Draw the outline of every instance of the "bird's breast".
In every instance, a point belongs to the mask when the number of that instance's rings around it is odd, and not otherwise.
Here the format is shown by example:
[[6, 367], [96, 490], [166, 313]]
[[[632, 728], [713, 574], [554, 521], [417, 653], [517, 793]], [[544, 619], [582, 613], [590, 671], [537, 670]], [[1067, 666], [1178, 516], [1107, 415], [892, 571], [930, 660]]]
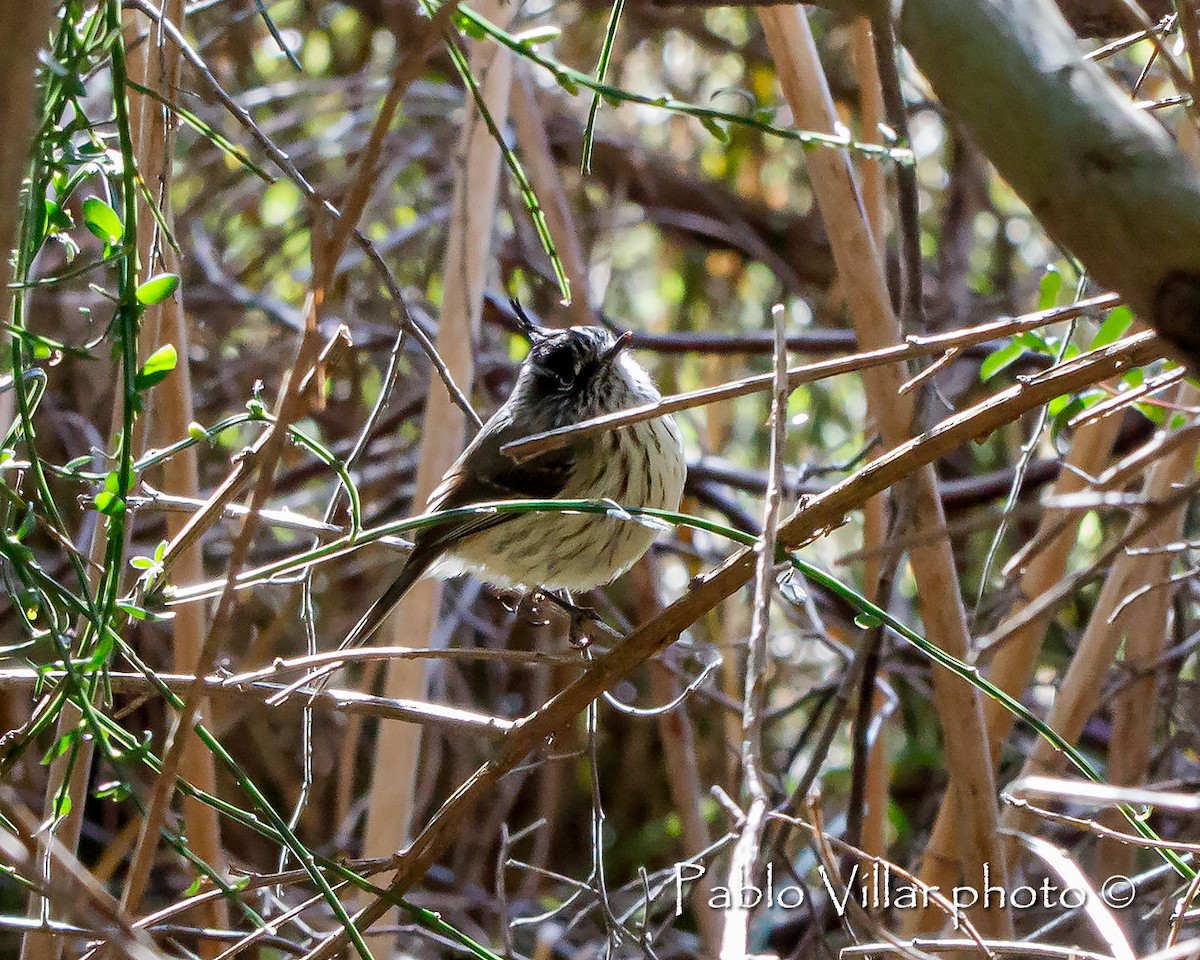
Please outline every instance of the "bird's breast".
[[611, 499], [625, 506], [673, 510], [678, 507], [683, 489], [685, 469], [681, 445], [675, 425], [666, 417], [627, 427], [601, 435], [585, 454], [581, 454], [575, 471], [563, 495], [567, 498]]

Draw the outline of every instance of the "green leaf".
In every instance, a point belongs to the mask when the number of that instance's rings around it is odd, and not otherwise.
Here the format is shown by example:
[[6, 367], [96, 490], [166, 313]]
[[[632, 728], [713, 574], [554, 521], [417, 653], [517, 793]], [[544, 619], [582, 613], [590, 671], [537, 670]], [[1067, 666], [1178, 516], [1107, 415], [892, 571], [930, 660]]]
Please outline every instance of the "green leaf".
[[1038, 310], [1046, 310], [1056, 305], [1057, 299], [1063, 283], [1062, 275], [1055, 266], [1049, 265], [1040, 282], [1039, 291]]
[[170, 273], [163, 273], [155, 276], [143, 283], [137, 288], [136, 295], [138, 301], [144, 305], [152, 305], [160, 303], [172, 296], [181, 281], [178, 275]]
[[1164, 426], [1166, 421], [1166, 416], [1162, 407], [1157, 404], [1147, 403], [1135, 403], [1135, 408], [1153, 423], [1160, 427]]
[[75, 224], [69, 212], [65, 210], [56, 202], [47, 198], [45, 202], [45, 219], [47, 230], [46, 232], [52, 234], [69, 229]]
[[65, 474], [73, 474], [90, 465], [93, 459], [92, 454], [85, 454], [74, 458], [65, 464], [60, 470]]
[[142, 391], [150, 388], [164, 380], [175, 367], [177, 362], [177, 354], [173, 345], [167, 343], [152, 354], [135, 377], [135, 389]]
[[1140, 387], [1145, 381], [1145, 373], [1142, 367], [1137, 367], [1127, 371], [1121, 378], [1121, 381], [1129, 387], [1134, 388]]
[[730, 135], [726, 129], [712, 117], [707, 115], [700, 115], [698, 118], [708, 132], [721, 143], [726, 144], [730, 142]]
[[156, 564], [152, 558], [144, 556], [135, 556], [130, 559], [130, 566], [136, 569], [143, 570], [152, 569]]
[[78, 737], [78, 729], [72, 729], [58, 738], [45, 753], [41, 761], [43, 765], [49, 764], [53, 760], [66, 754]]
[[119, 215], [106, 202], [94, 196], [85, 199], [83, 205], [83, 215], [85, 223], [90, 232], [110, 246], [118, 245], [123, 235], [123, 227]]
[[1112, 343], [1124, 335], [1132, 323], [1134, 318], [1133, 311], [1127, 306], [1122, 305], [1115, 308], [1109, 312], [1092, 341], [1089, 349], [1097, 349]]
[[32, 502], [27, 506], [21, 521], [14, 534], [18, 541], [23, 541], [36, 529], [37, 523], [36, 515], [33, 509]]
[[144, 621], [147, 617], [147, 611], [143, 608], [127, 602], [121, 601], [117, 601], [117, 607], [132, 619], [138, 621]]
[[981, 382], [986, 382], [1017, 360], [1025, 349], [1021, 344], [1014, 342], [1010, 343], [994, 351], [982, 362], [979, 375]]
[[96, 507], [99, 512], [107, 516], [114, 516], [119, 515], [124, 512], [125, 506], [124, 500], [116, 494], [106, 491], [102, 491], [95, 496], [94, 501]]
[[110, 799], [117, 802], [127, 799], [131, 794], [131, 790], [127, 782], [117, 780], [102, 783], [98, 785], [95, 791], [94, 796], [99, 799]]
[[860, 612], [854, 619], [854, 623], [859, 627], [863, 629], [873, 629], [881, 625], [882, 621], [878, 616], [864, 612]]
[[1065, 394], [1052, 399], [1047, 405], [1048, 414], [1052, 417], [1057, 417], [1073, 403], [1075, 399], [1071, 394]]
[[1053, 346], [1042, 336], [1034, 331], [1025, 331], [1013, 336], [1013, 341], [1036, 353], [1053, 356], [1056, 352]]
[[466, 35], [476, 40], [483, 40], [487, 38], [487, 33], [483, 26], [475, 21], [475, 20], [460, 12], [455, 17], [459, 29]]
[[575, 80], [565, 73], [557, 73], [555, 76], [557, 83], [572, 96], [578, 95], [580, 91], [580, 87]]
[[1061, 409], [1054, 413], [1050, 428], [1051, 441], [1057, 448], [1059, 440], [1073, 418], [1084, 410], [1087, 405], [1082, 397], [1072, 397]]
[[103, 489], [94, 496], [94, 503], [98, 511], [107, 516], [116, 516], [124, 512], [125, 504], [122, 494], [119, 475], [115, 470], [106, 474]]

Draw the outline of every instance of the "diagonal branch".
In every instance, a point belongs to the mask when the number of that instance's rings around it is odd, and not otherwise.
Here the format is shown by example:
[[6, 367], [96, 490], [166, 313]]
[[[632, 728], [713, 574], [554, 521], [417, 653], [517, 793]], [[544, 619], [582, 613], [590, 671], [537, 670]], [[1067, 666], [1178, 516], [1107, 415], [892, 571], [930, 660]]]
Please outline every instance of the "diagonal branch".
[[[389, 888], [389, 900], [405, 894], [438, 859], [505, 775], [522, 763], [529, 754], [568, 727], [589, 703], [671, 643], [678, 635], [747, 583], [754, 571], [754, 552], [748, 549], [731, 556], [720, 568], [696, 580], [687, 592], [655, 618], [633, 630], [612, 652], [587, 664], [580, 676], [535, 712], [517, 722], [495, 755], [445, 800], [435, 815], [398, 859], [396, 873]], [[1056, 397], [1153, 361], [1162, 355], [1163, 345], [1152, 334], [1140, 334], [1091, 352], [986, 399], [882, 455], [828, 491], [805, 502], [779, 529], [779, 547], [791, 551], [842, 523], [848, 513], [861, 507], [869, 498], [963, 444], [985, 436]], [[304, 956], [303, 960], [327, 960], [345, 946], [344, 933], [334, 933]], [[355, 918], [360, 929], [372, 924], [389, 909], [389, 902], [379, 899]]]

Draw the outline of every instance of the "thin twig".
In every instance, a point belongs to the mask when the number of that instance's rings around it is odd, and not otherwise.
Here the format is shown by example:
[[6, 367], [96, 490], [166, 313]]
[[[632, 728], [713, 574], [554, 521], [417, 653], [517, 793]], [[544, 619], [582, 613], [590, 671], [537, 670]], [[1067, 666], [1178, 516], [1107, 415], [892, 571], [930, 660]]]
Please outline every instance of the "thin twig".
[[[389, 893], [400, 896], [429, 869], [500, 779], [523, 762], [529, 753], [560, 733], [594, 699], [672, 641], [680, 633], [748, 581], [754, 571], [753, 551], [741, 550], [717, 570], [693, 581], [691, 588], [659, 616], [635, 629], [608, 654], [587, 665], [579, 677], [538, 710], [517, 722], [496, 753], [444, 802], [398, 860]], [[779, 528], [779, 543], [786, 549], [794, 549], [821, 531], [838, 526], [847, 512], [893, 483], [962, 444], [983, 436], [1058, 396], [1160, 356], [1162, 348], [1156, 337], [1149, 333], [1133, 336], [1079, 357], [1047, 373], [1012, 386], [879, 457], [830, 490], [807, 501]], [[305, 955], [304, 960], [326, 960], [344, 948], [344, 933], [334, 933]], [[380, 899], [357, 915], [362, 930], [388, 911], [388, 904]]]
[[[788, 380], [785, 327], [786, 311], [781, 304], [772, 309], [775, 338], [775, 350], [770, 427], [769, 471], [762, 532], [755, 550], [757, 556], [753, 608], [746, 663], [741, 754], [745, 789], [748, 801], [745, 819], [730, 859], [728, 889], [740, 889], [754, 882], [768, 800], [762, 767], [762, 724], [766, 701], [767, 648], [770, 625], [770, 608], [773, 593], [777, 535], [783, 491], [782, 476], [787, 427]], [[726, 911], [720, 950], [721, 960], [740, 960], [748, 955], [750, 909], [739, 902]]]
[[[963, 331], [929, 336], [908, 336], [904, 343], [792, 368], [787, 373], [789, 389], [839, 374], [857, 372], [918, 357], [937, 354], [967, 345], [1014, 334], [1078, 316], [1090, 310], [1109, 307], [1119, 302], [1112, 294], [1105, 294], [1069, 307], [1040, 311], [1010, 320], [999, 320]], [[548, 450], [564, 447], [570, 441], [700, 406], [731, 399], [770, 389], [774, 379], [773, 373], [745, 378], [715, 387], [669, 396], [655, 403], [585, 420], [573, 425], [537, 434], [506, 444], [501, 451], [519, 463]]]

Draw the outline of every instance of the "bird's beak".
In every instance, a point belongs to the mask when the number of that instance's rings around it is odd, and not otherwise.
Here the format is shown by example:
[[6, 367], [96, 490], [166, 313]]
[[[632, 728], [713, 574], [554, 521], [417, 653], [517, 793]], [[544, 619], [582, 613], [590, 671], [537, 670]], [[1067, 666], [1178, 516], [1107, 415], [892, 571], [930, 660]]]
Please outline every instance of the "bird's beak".
[[617, 338], [613, 345], [609, 348], [601, 355], [600, 360], [601, 364], [607, 365], [615, 360], [628, 346], [632, 339], [632, 332], [626, 331]]

